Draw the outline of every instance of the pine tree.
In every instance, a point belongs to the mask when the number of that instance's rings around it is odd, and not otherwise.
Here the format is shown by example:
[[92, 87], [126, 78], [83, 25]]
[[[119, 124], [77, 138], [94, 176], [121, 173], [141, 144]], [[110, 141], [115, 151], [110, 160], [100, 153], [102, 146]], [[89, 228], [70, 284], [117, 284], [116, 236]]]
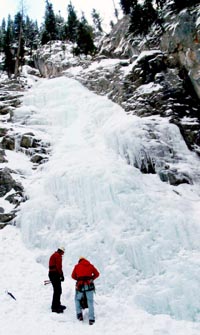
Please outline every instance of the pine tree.
[[3, 68], [7, 72], [9, 79], [11, 76], [14, 72], [15, 65], [14, 54], [13, 47], [12, 49], [13, 43], [13, 20], [12, 22], [11, 17], [9, 14], [7, 24], [7, 28], [5, 34], [3, 44], [3, 50], [5, 54], [5, 59]]
[[13, 28], [14, 26], [14, 36], [17, 46], [15, 57], [15, 76], [16, 78], [19, 74], [19, 69], [20, 65], [23, 65], [24, 61], [24, 56], [25, 52], [24, 45], [25, 44], [23, 30], [24, 32], [23, 8], [22, 7], [22, 12], [20, 13], [19, 11], [15, 16], [14, 23]]
[[130, 20], [130, 24], [129, 31], [134, 34], [143, 34], [143, 35], [147, 34], [153, 22], [156, 22], [158, 18], [158, 15], [152, 4], [152, 0], [145, 0], [143, 6], [137, 3], [137, 0], [134, 0], [134, 1], [131, 8]]
[[58, 36], [57, 28], [56, 24], [56, 20], [55, 15], [53, 9], [53, 5], [47, 0], [46, 1], [45, 18], [44, 27], [43, 29], [41, 41], [43, 45], [49, 41], [56, 40]]
[[78, 25], [77, 34], [77, 38], [76, 43], [77, 41], [77, 46], [74, 51], [77, 55], [80, 54], [84, 54], [87, 56], [88, 54], [92, 54], [94, 53], [96, 48], [95, 47], [93, 40], [93, 32], [92, 28], [88, 23], [83, 13], [82, 16], [81, 20]]
[[33, 49], [37, 49], [38, 39], [39, 32], [37, 22], [38, 21], [34, 22], [27, 16], [26, 15], [26, 19], [24, 27], [24, 32], [25, 46], [30, 49], [30, 55], [32, 55], [32, 51]]
[[167, 4], [167, 0], [156, 0], [156, 5], [158, 9], [162, 9], [165, 4], [166, 2]]
[[79, 20], [78, 20], [76, 12], [71, 2], [70, 2], [68, 6], [68, 16], [66, 28], [66, 35], [68, 39], [72, 42], [76, 42], [77, 38], [77, 32], [79, 24]]
[[156, 21], [158, 17], [157, 13], [152, 4], [152, 0], [145, 0], [144, 3], [142, 10], [143, 11], [143, 15], [141, 19], [142, 19], [143, 23], [143, 33], [146, 35], [151, 25]]
[[137, 0], [134, 0], [134, 1], [132, 4], [130, 16], [130, 22], [129, 31], [135, 35], [143, 32], [143, 10], [141, 5], [137, 3]]
[[24, 25], [23, 14], [20, 12], [19, 12], [15, 15], [13, 24], [14, 36], [15, 41], [18, 38], [20, 31], [21, 24], [24, 29]]
[[100, 17], [99, 13], [94, 9], [93, 9], [91, 14], [92, 16], [93, 21], [95, 29], [97, 34], [101, 35], [103, 31], [101, 23], [102, 23], [102, 19]]
[[155, 5], [156, 3], [156, 16], [157, 16], [155, 20], [155, 21], [160, 27], [163, 33], [165, 32], [164, 23], [165, 20], [164, 19], [165, 11], [163, 9], [166, 4], [167, 4], [167, 0], [156, 0]]
[[58, 39], [63, 41], [65, 38], [65, 23], [64, 19], [61, 15], [59, 11], [59, 15], [57, 15], [55, 16], [56, 20], [56, 24], [57, 28]]
[[132, 6], [132, 2], [134, 1], [130, 0], [120, 0], [120, 5], [122, 9], [122, 10], [125, 15], [130, 14]]
[[3, 18], [2, 23], [0, 29], [0, 51], [3, 51], [4, 39], [5, 39], [6, 29], [6, 23], [5, 18]]
[[174, 8], [178, 10], [178, 11], [183, 9], [187, 7], [193, 6], [194, 5], [199, 4], [199, 0], [174, 0]]

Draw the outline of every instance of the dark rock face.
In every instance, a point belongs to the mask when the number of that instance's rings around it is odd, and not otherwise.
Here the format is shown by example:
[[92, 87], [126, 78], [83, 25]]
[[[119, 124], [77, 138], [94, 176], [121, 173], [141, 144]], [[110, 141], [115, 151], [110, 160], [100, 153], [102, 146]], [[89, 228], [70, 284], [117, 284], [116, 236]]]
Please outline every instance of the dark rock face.
[[4, 214], [0, 214], [0, 229], [4, 228], [9, 222], [13, 222], [11, 221], [16, 217], [16, 213], [6, 213]]
[[177, 186], [184, 183], [188, 184], [192, 184], [192, 180], [191, 179], [188, 175], [184, 174], [179, 174], [177, 170], [164, 169], [166, 170], [160, 170], [159, 173], [160, 178], [163, 182], [167, 182], [172, 185]]
[[20, 143], [20, 146], [27, 149], [28, 148], [33, 147], [33, 143], [34, 139], [33, 138], [33, 134], [25, 134], [23, 135], [22, 135]]
[[109, 98], [123, 107], [127, 113], [143, 117], [147, 117], [157, 115], [169, 119], [169, 122], [176, 124], [179, 128], [189, 149], [193, 150], [200, 154], [199, 142], [200, 134], [199, 130], [200, 120], [199, 110], [200, 108], [200, 102], [193, 87], [185, 69], [177, 66], [165, 54], [159, 50], [150, 50], [152, 51], [142, 52], [129, 66], [129, 70], [127, 75], [122, 77], [123, 67], [119, 61], [112, 70], [98, 68], [94, 70], [80, 73], [76, 78], [82, 82], [85, 86], [99, 94], [106, 94]]
[[36, 154], [31, 157], [31, 162], [35, 164], [41, 164], [48, 160], [47, 156], [38, 154]]
[[5, 156], [6, 156], [5, 151], [0, 149], [0, 163], [4, 163], [8, 162]]
[[6, 128], [0, 128], [0, 137], [2, 137], [6, 135], [8, 131], [8, 129]]
[[[5, 197], [7, 193], [13, 191], [13, 194], [8, 195], [5, 199], [6, 200], [15, 205], [15, 208], [18, 207], [21, 202], [25, 200], [23, 187], [20, 183], [15, 181], [12, 176], [13, 171], [7, 168], [2, 168], [4, 169], [0, 169], [0, 197]], [[16, 210], [12, 210], [11, 212], [5, 213], [5, 211], [3, 207], [1, 207], [0, 210], [0, 229], [4, 228], [6, 225], [12, 223], [13, 220], [16, 216]]]
[[168, 26], [166, 26], [165, 32], [161, 39], [161, 49], [167, 52], [177, 59], [181, 66], [185, 68], [190, 78], [192, 84], [195, 90], [198, 97], [200, 98], [200, 86], [199, 75], [200, 63], [199, 44], [200, 40], [199, 27], [200, 29], [199, 20], [199, 10], [200, 6], [199, 5], [192, 7], [186, 9], [182, 11], [177, 15], [168, 15], [167, 19], [168, 21]]
[[[200, 117], [199, 113], [200, 83], [199, 77], [200, 69], [200, 55], [199, 51], [200, 37], [199, 13], [200, 5], [198, 5], [182, 11], [176, 15], [169, 10], [166, 10], [162, 30], [157, 27], [152, 27], [152, 31], [142, 40], [141, 36], [131, 37], [128, 33], [128, 16], [123, 18], [108, 36], [103, 39], [100, 48], [100, 53], [109, 57], [130, 58], [133, 64], [132, 70], [122, 82], [120, 82], [120, 69], [116, 68], [114, 81], [117, 82], [114, 90], [111, 83], [107, 89], [105, 85], [104, 88], [110, 98], [121, 105], [128, 112], [143, 117], [157, 114], [163, 117], [169, 117], [171, 122], [178, 126], [189, 148], [200, 154], [199, 142], [200, 136]], [[151, 83], [154, 85], [159, 84], [156, 90], [152, 91], [147, 94], [142, 87]], [[99, 91], [97, 82], [93, 80], [92, 85], [88, 83], [88, 87], [93, 89], [97, 92]], [[81, 77], [82, 82], [87, 85], [87, 80]], [[88, 75], [88, 81], [92, 77]], [[154, 48], [155, 53], [151, 53]], [[146, 52], [143, 56], [141, 52]]]
[[[163, 117], [168, 117], [170, 122], [176, 124], [179, 128], [189, 148], [196, 151], [198, 154], [199, 150], [197, 147], [199, 139], [200, 131], [199, 133], [200, 118], [199, 114], [200, 102], [196, 94], [184, 69], [173, 68], [168, 67], [164, 68], [166, 62], [161, 62], [161, 67], [160, 64], [161, 54], [159, 57], [155, 57], [151, 60], [146, 58], [141, 62], [137, 64], [137, 70], [133, 69], [132, 72], [127, 81], [131, 81], [133, 86], [137, 86], [138, 79], [136, 75], [138, 71], [142, 74], [140, 78], [141, 84], [138, 88], [132, 90], [131, 95], [127, 102], [123, 101], [123, 107], [128, 111], [143, 117], [157, 114]], [[140, 88], [148, 88], [147, 84], [151, 85], [152, 90], [143, 90]], [[158, 64], [156, 66], [156, 60], [158, 60]], [[151, 65], [153, 62], [153, 68]]]
[[[15, 108], [21, 104], [20, 97], [21, 99], [24, 88], [23, 81], [10, 79], [3, 82], [0, 85], [1, 90], [0, 95], [0, 114], [2, 122], [5, 126], [0, 128], [0, 163], [5, 164], [0, 170], [0, 196], [4, 202], [9, 202], [11, 210], [7, 212], [2, 206], [0, 209], [0, 230], [9, 224], [13, 224], [21, 203], [27, 200], [24, 190], [23, 185], [14, 178], [19, 179], [20, 172], [12, 170], [5, 166], [8, 162], [7, 156], [8, 158], [7, 151], [22, 152], [30, 157], [30, 160], [33, 164], [33, 169], [36, 169], [38, 165], [44, 163], [48, 160], [49, 150], [49, 143], [44, 143], [31, 132], [20, 134], [19, 131], [16, 131], [13, 122], [13, 115]], [[39, 71], [33, 69], [34, 73]], [[9, 126], [12, 123], [13, 127]]]
[[[10, 203], [15, 205], [15, 208], [19, 206], [22, 201], [23, 203], [26, 199], [26, 198], [23, 193], [21, 189], [21, 192], [20, 190], [16, 192], [6, 197], [5, 200], [9, 201]], [[20, 189], [20, 187], [18, 188]]]
[[4, 169], [0, 169], [0, 197], [2, 197], [6, 195], [7, 193], [13, 189], [16, 191], [20, 191], [23, 192], [23, 188], [21, 184], [20, 184], [14, 180], [11, 174], [12, 171], [11, 170], [7, 168], [2, 168]]
[[7, 136], [4, 136], [1, 143], [1, 147], [2, 149], [13, 150], [15, 149], [15, 140], [14, 136], [10, 135], [5, 135]]
[[0, 170], [0, 197], [2, 197], [12, 189], [14, 184], [14, 181], [12, 177], [7, 168]]

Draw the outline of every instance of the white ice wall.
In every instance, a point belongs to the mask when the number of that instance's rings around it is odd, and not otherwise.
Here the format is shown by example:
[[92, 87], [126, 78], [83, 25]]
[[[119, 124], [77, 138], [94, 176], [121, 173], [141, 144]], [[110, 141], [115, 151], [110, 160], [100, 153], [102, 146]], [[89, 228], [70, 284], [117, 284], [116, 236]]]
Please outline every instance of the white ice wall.
[[158, 120], [142, 120], [136, 117], [127, 116], [121, 108], [104, 97], [100, 97], [90, 92], [75, 81], [67, 78], [57, 78], [40, 82], [25, 95], [22, 107], [16, 111], [16, 121], [23, 122], [23, 110], [27, 109], [31, 110], [26, 123], [36, 131], [43, 129], [44, 136], [49, 138], [52, 144], [52, 152], [49, 162], [39, 168], [27, 182], [27, 192], [30, 200], [23, 204], [19, 221], [24, 240], [29, 247], [38, 248], [45, 266], [47, 266], [47, 255], [60, 244], [66, 246], [67, 268], [73, 265], [81, 254], [87, 257], [101, 270], [98, 291], [102, 293], [122, 295], [128, 304], [136, 303], [152, 314], [166, 313], [181, 319], [198, 320], [200, 313], [200, 290], [198, 290], [200, 274], [200, 260], [199, 189], [199, 185], [183, 185], [176, 188], [160, 181], [157, 175], [142, 175], [139, 170], [127, 164], [127, 151], [132, 162], [139, 157], [142, 146], [148, 147], [149, 143], [148, 131], [149, 127], [156, 128], [165, 144], [170, 141], [182, 156], [184, 166], [186, 158], [191, 163], [190, 170], [197, 168], [197, 160], [188, 150], [180, 135], [177, 127], [166, 122], [160, 124]]

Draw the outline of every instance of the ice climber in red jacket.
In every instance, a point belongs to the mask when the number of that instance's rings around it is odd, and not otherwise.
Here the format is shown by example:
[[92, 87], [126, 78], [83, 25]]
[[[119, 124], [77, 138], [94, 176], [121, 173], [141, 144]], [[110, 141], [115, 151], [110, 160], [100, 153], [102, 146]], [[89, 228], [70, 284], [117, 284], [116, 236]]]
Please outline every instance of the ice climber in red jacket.
[[93, 298], [95, 287], [93, 282], [98, 276], [99, 278], [99, 273], [97, 269], [86, 259], [82, 257], [81, 256], [77, 264], [76, 264], [73, 270], [71, 275], [74, 280], [76, 280], [75, 304], [76, 309], [77, 319], [81, 321], [83, 320], [82, 308], [81, 304], [81, 300], [85, 294], [87, 299], [87, 303], [89, 311], [89, 324], [91, 325], [95, 322], [94, 309]]
[[53, 296], [51, 308], [53, 313], [54, 312], [59, 313], [63, 313], [63, 310], [67, 308], [63, 305], [61, 305], [60, 298], [62, 293], [62, 289], [61, 282], [64, 281], [64, 277], [62, 269], [62, 256], [64, 255], [65, 249], [64, 247], [59, 247], [57, 251], [52, 254], [49, 260], [49, 278], [52, 284], [53, 288]]

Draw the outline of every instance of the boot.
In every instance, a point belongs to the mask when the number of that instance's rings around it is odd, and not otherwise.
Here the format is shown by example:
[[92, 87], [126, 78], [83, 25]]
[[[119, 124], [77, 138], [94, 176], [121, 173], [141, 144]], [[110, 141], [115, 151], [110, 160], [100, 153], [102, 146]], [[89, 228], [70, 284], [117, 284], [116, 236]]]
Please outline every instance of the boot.
[[82, 313], [78, 313], [80, 314], [77, 314], [77, 318], [79, 321], [83, 321], [83, 317]]
[[95, 322], [95, 320], [89, 320], [89, 325], [93, 325]]
[[60, 307], [59, 308], [63, 310], [67, 309], [66, 308], [66, 306], [64, 305], [60, 305]]

